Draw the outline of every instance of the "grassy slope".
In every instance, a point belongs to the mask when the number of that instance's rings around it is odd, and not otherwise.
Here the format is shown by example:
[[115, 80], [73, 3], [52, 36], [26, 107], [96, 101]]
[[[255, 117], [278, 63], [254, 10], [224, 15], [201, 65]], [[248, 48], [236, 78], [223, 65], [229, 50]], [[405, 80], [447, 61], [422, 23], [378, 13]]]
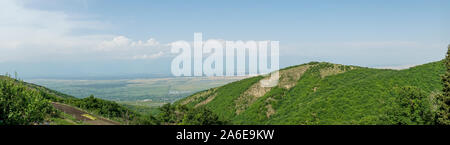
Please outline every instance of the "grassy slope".
[[[235, 100], [244, 93], [250, 86], [259, 81], [263, 77], [256, 77], [243, 80], [236, 82], [211, 90], [198, 93], [177, 102], [176, 104], [182, 104], [186, 101], [188, 106], [194, 106], [214, 95], [212, 100], [207, 102], [205, 106], [217, 114], [223, 119], [228, 119], [234, 124], [378, 124], [383, 123], [379, 120], [385, 112], [392, 98], [390, 94], [392, 89], [396, 87], [407, 86], [415, 86], [420, 88], [428, 93], [441, 91], [440, 76], [445, 70], [442, 61], [438, 61], [404, 70], [389, 70], [355, 67], [351, 71], [348, 66], [342, 66], [336, 67], [345, 71], [345, 72], [322, 77], [321, 71], [337, 66], [329, 63], [309, 63], [313, 64], [300, 78], [294, 87], [288, 89], [281, 87], [274, 87], [267, 93], [252, 103], [242, 112], [238, 116], [235, 112], [238, 101]], [[269, 108], [274, 112], [268, 117]], [[287, 70], [300, 66], [295, 66], [284, 69]]]

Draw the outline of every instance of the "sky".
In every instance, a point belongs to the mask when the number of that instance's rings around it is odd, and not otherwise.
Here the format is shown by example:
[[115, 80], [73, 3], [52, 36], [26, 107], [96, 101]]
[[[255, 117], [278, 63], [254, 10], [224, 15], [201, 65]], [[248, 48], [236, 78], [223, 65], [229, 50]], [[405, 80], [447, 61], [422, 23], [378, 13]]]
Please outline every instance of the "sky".
[[26, 78], [53, 77], [121, 76], [153, 74], [170, 75], [170, 63], [177, 54], [170, 53], [170, 43], [181, 40], [193, 41], [194, 32], [203, 32], [203, 39], [256, 41], [271, 40], [280, 42], [280, 68], [315, 61], [325, 61], [340, 64], [387, 68], [400, 68], [422, 64], [443, 59], [447, 46], [450, 42], [450, 0], [382, 0], [372, 1], [350, 0], [316, 0], [312, 1], [292, 0], [215, 0], [211, 1], [201, 0], [184, 1], [166, 0], [157, 1], [149, 0], [132, 0], [128, 1], [110, 0], [0, 0], [0, 73], [18, 72], [20, 76]]

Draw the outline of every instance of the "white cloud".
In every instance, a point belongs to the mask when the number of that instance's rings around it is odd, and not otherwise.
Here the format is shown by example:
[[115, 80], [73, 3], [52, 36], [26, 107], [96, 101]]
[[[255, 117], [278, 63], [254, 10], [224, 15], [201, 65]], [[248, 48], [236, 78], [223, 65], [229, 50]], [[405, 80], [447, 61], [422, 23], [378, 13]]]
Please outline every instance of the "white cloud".
[[141, 55], [137, 55], [133, 56], [133, 59], [137, 60], [138, 59], [155, 59], [160, 57], [164, 55], [165, 54], [161, 51], [155, 54], [151, 54], [149, 55], [145, 54]]
[[141, 40], [137, 41], [133, 41], [130, 39], [124, 36], [119, 36], [115, 37], [111, 40], [104, 41], [99, 44], [96, 48], [97, 50], [104, 51], [124, 50], [139, 49], [144, 48], [155, 47], [159, 45], [159, 42], [154, 39], [155, 38], [150, 38], [150, 39], [144, 42]]
[[109, 54], [112, 58], [119, 59], [129, 59], [133, 60], [150, 59], [154, 59], [159, 58], [165, 55], [165, 54], [170, 55], [169, 50], [169, 45], [163, 45], [161, 44], [153, 38], [151, 38], [146, 41], [138, 40], [139, 41], [134, 41], [131, 39], [124, 36], [117, 36], [110, 40], [103, 41], [95, 47], [96, 53]]
[[100, 22], [91, 20], [71, 20], [69, 15], [58, 11], [48, 11], [32, 9], [24, 7], [22, 1], [6, 0], [2, 0], [0, 3], [0, 57], [2, 57], [4, 61], [25, 60], [30, 60], [43, 59], [50, 55], [55, 56], [77, 52], [84, 51], [94, 44], [99, 43], [101, 40], [111, 36], [105, 35], [72, 36], [68, 34], [77, 29], [93, 29], [96, 24], [101, 24]]
[[105, 57], [109, 59], [115, 59], [132, 58], [137, 55], [147, 55], [143, 58], [157, 58], [156, 56], [163, 55], [159, 53], [164, 51], [165, 47], [153, 38], [151, 38], [146, 41], [134, 41], [124, 36], [119, 36], [104, 34], [74, 35], [73, 32], [80, 30], [102, 30], [109, 27], [109, 25], [99, 21], [91, 19], [80, 19], [80, 16], [72, 16], [60, 11], [51, 11], [34, 9], [25, 7], [23, 1], [9, 0], [0, 0], [0, 62], [17, 61], [34, 61], [50, 59], [68, 59], [72, 58], [76, 59], [83, 58], [87, 59], [88, 56]]
[[151, 38], [145, 42], [144, 43], [140, 40], [136, 42], [132, 42], [131, 46], [136, 47], [146, 47], [159, 45], [159, 42], [152, 38]]
[[126, 37], [122, 36], [118, 36], [114, 38], [113, 39], [113, 40], [108, 41], [104, 41], [99, 44], [97, 48], [97, 50], [105, 51], [109, 51], [120, 48], [124, 48], [129, 47], [131, 40]]

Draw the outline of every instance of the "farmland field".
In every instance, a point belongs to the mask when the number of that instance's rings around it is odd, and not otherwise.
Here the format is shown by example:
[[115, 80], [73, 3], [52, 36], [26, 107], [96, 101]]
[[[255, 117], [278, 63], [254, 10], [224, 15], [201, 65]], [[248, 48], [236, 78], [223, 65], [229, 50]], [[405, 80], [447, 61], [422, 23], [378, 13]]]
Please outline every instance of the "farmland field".
[[137, 79], [98, 80], [75, 80], [53, 79], [36, 79], [26, 80], [32, 83], [44, 86], [73, 96], [79, 98], [85, 98], [92, 94], [96, 97], [104, 99], [111, 100], [126, 104], [142, 106], [159, 106], [165, 103], [173, 102], [179, 99], [187, 96], [199, 91], [219, 86], [238, 80], [245, 78], [243, 77], [183, 77], [177, 78], [173, 77], [171, 78], [159, 78]]

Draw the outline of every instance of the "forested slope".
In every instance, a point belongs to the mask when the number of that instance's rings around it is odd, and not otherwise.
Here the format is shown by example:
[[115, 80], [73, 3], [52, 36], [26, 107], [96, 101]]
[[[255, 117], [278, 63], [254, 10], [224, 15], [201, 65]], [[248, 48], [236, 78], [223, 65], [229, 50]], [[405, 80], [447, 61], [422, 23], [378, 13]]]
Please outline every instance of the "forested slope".
[[259, 86], [259, 80], [266, 79], [262, 76], [254, 77], [231, 83], [224, 86], [197, 93], [175, 103], [177, 105], [184, 105], [192, 107], [204, 107], [218, 115], [220, 119], [229, 121], [233, 124], [392, 124], [389, 114], [395, 107], [396, 98], [399, 98], [398, 94], [405, 89], [413, 89], [424, 94], [430, 105], [435, 96], [442, 91], [441, 76], [446, 70], [443, 61], [438, 61], [403, 70], [377, 69], [320, 62], [315, 62], [286, 68], [280, 71], [280, 80], [277, 86], [272, 88], [264, 88]]

